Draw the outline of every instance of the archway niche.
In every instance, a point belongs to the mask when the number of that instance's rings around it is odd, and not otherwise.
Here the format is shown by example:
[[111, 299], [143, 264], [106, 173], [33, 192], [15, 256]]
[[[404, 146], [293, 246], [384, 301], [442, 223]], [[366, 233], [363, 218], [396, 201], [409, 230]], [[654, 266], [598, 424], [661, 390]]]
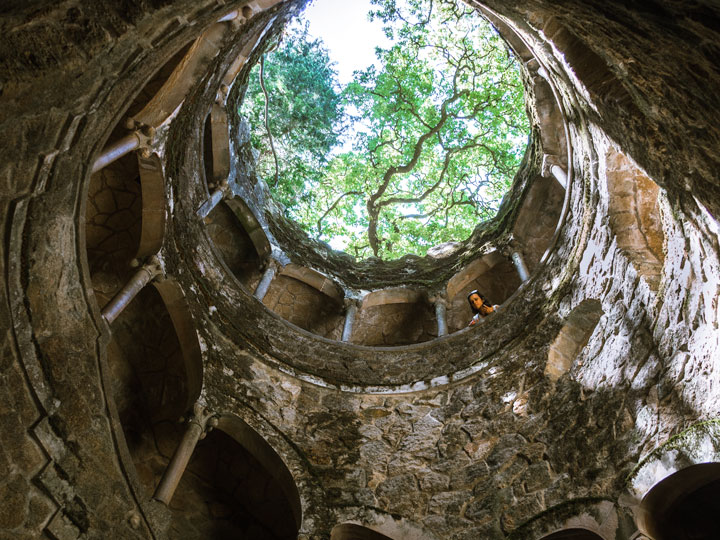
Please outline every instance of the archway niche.
[[214, 208], [206, 218], [206, 227], [209, 236], [218, 250], [226, 266], [251, 293], [259, 282], [262, 275], [261, 268], [261, 258], [250, 236], [227, 201], [223, 201]]
[[[562, 212], [565, 190], [556, 179], [551, 177], [537, 176], [533, 181], [519, 211], [518, 216], [513, 228], [513, 236], [518, 245], [530, 273], [534, 271], [548, 247], [553, 236]], [[562, 132], [562, 128], [558, 126], [557, 130]]]
[[371, 346], [394, 346], [425, 342], [437, 337], [437, 324], [434, 310], [424, 294], [416, 290], [405, 288], [391, 288], [372, 292], [363, 299], [360, 309], [357, 313], [350, 342], [357, 344]]
[[182, 47], [163, 64], [147, 81], [124, 112], [122, 120], [115, 125], [106, 143], [106, 147], [122, 138], [132, 131], [135, 127], [134, 122], [128, 120], [140, 112], [158, 93], [168, 80], [175, 69], [180, 63], [186, 55], [194, 40], [192, 40]]
[[577, 528], [572, 528], [558, 531], [546, 536], [544, 536], [539, 540], [603, 540], [603, 538], [597, 534], [587, 529]]
[[654, 540], [707, 540], [720, 538], [720, 463], [704, 463], [690, 466], [667, 477], [654, 486], [641, 501], [640, 530]]
[[326, 338], [337, 340], [341, 338], [344, 321], [344, 308], [341, 296], [327, 294], [306, 281], [301, 274], [296, 273], [288, 275], [279, 274], [273, 280], [263, 300], [263, 304], [269, 309], [281, 317], [293, 324], [308, 331]]
[[134, 154], [128, 154], [93, 174], [90, 179], [85, 209], [85, 236], [88, 265], [92, 284], [99, 306], [103, 307], [120, 289], [132, 275], [135, 269], [131, 267], [131, 262], [135, 257], [141, 244], [142, 214], [142, 194], [138, 161]]
[[610, 149], [606, 156], [606, 173], [609, 198], [608, 214], [610, 226], [617, 239], [618, 246], [629, 259], [640, 276], [644, 278], [653, 290], [658, 289], [664, 261], [664, 236], [660, 214], [659, 201], [660, 187], [641, 170], [629, 160], [626, 156], [614, 149]]
[[467, 326], [473, 315], [467, 300], [467, 296], [470, 291], [477, 289], [493, 304], [502, 304], [522, 283], [512, 262], [498, 251], [493, 251], [473, 261], [449, 280], [446, 288], [449, 304], [447, 312], [448, 324], [448, 329], [450, 333], [457, 331]]
[[330, 540], [393, 540], [392, 538], [366, 527], [360, 525], [349, 523], [336, 525], [332, 530]]
[[[126, 444], [140, 482], [148, 496], [153, 493], [182, 434], [182, 426], [176, 421], [188, 409], [188, 404], [196, 399], [200, 389], [202, 373], [198, 344], [190, 345], [195, 335], [194, 330], [185, 327], [189, 324], [182, 314], [171, 315], [169, 309], [181, 310], [180, 299], [174, 299], [174, 306], [167, 307], [160, 293], [153, 286], [143, 288], [113, 323], [111, 340], [107, 350], [107, 359], [111, 375], [111, 392], [116, 405]], [[175, 328], [175, 321], [180, 325], [181, 338]], [[164, 295], [171, 299], [173, 295], [167, 289]]]
[[[98, 304], [103, 307], [134, 273], [129, 263], [135, 258], [154, 254], [161, 247], [165, 215], [164, 181], [161, 163], [153, 155], [143, 158], [131, 151], [91, 175], [85, 209], [85, 236], [90, 273]], [[192, 41], [184, 46], [165, 62], [145, 84], [125, 111], [123, 118], [129, 118], [141, 111], [161, 89], [192, 45]], [[134, 127], [122, 121], [115, 125], [108, 139], [110, 144], [126, 136]]]
[[[262, 438], [253, 432], [255, 438], [260, 439], [260, 443], [238, 436], [238, 431], [230, 428], [228, 434], [224, 431], [229, 425], [227, 418], [220, 421], [220, 427], [210, 432], [207, 437], [199, 442], [169, 506], [173, 514], [168, 537], [197, 538], [223, 540], [227, 538], [251, 538], [255, 540], [296, 540], [299, 526], [299, 498], [291, 501], [278, 475], [287, 480], [289, 473], [282, 462]], [[259, 448], [266, 458], [257, 458]], [[270, 451], [277, 461], [267, 457]]]
[[170, 77], [175, 69], [185, 57], [195, 40], [191, 40], [182, 47], [163, 64], [147, 82], [135, 98], [126, 112], [126, 116], [131, 117], [138, 113], [155, 97]]
[[556, 381], [571, 368], [575, 360], [587, 344], [603, 314], [602, 307], [600, 301], [593, 299], [589, 299], [582, 302], [570, 312], [563, 326], [550, 347], [546, 366], [545, 373], [552, 381]]

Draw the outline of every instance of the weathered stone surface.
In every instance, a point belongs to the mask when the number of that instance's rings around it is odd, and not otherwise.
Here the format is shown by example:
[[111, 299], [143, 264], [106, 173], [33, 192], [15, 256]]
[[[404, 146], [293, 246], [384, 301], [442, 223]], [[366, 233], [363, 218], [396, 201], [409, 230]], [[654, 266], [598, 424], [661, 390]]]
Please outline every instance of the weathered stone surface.
[[[353, 290], [412, 285], [428, 298], [492, 246], [502, 260], [474, 275], [447, 302], [453, 335], [436, 340], [431, 303], [383, 309], [357, 325], [364, 346], [337, 343], [344, 310], [304, 283], [278, 280], [267, 299], [275, 315], [249, 295], [260, 272], [246, 240], [232, 235], [238, 224], [218, 210], [206, 224], [195, 213], [207, 197], [203, 144], [205, 117], [231, 64], [258, 30], [303, 2], [282, 3], [235, 23], [201, 73], [156, 150], [164, 166], [168, 222], [160, 255], [166, 276], [177, 282], [192, 317], [186, 334], [197, 337], [202, 356], [202, 398], [216, 413], [245, 421], [235, 440], [220, 442], [212, 433], [200, 444], [169, 511], [149, 500], [183, 431], [176, 417], [183, 412], [190, 362], [180, 347], [169, 312], [147, 291], [109, 328], [98, 312], [130, 275], [142, 218], [142, 198], [132, 155], [90, 178], [88, 170], [102, 146], [126, 133], [121, 116], [136, 113], [155, 95], [199, 33], [230, 11], [250, 6], [240, 2], [104, 2], [88, 6], [69, 0], [56, 4], [11, 2], [4, 7], [0, 134], [0, 275], [0, 441], [0, 535], [4, 538], [122, 538], [295, 537], [326, 540], [339, 519], [375, 524], [392, 519], [410, 521], [429, 539], [542, 538], [541, 522], [557, 528], [581, 516], [616, 524], [607, 537], [643, 537], [620, 504], [633, 468], [662, 444], [684, 444], [673, 436], [692, 424], [716, 417], [720, 398], [718, 295], [720, 291], [718, 152], [717, 8], [708, 2], [656, 2], [650, 7], [619, 2], [485, 1], [523, 37], [505, 35], [526, 63], [530, 109], [537, 126], [528, 159], [497, 221], [481, 226], [469, 241], [438, 258], [356, 262], [305, 239], [276, 215], [267, 219], [268, 232], [293, 261], [319, 270]], [[491, 289], [503, 308], [475, 328], [464, 330], [469, 314], [464, 294], [473, 287]], [[252, 176], [246, 147], [233, 148], [233, 174], [246, 180], [240, 191], [264, 214], [262, 190]], [[566, 217], [550, 244], [566, 190], [542, 168], [558, 161], [570, 174]], [[534, 274], [521, 286], [504, 252], [520, 244]], [[270, 444], [263, 464], [242, 454], [263, 445]], [[572, 317], [590, 300], [600, 318]], [[552, 375], [546, 372], [551, 348], [559, 357]], [[296, 495], [303, 514], [298, 524], [291, 502]], [[231, 92], [240, 95], [247, 69]], [[611, 506], [600, 513], [593, 501]]]

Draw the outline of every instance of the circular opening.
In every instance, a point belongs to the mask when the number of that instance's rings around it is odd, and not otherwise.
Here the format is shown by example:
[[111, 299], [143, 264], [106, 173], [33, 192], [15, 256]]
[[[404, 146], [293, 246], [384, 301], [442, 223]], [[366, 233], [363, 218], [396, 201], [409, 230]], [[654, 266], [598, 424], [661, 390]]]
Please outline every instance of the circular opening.
[[[411, 2], [383, 0], [357, 19], [370, 18], [358, 31], [368, 34], [379, 33], [382, 39], [369, 68], [355, 49], [370, 39], [349, 39], [346, 27], [342, 41], [349, 49], [336, 44], [331, 29], [338, 27], [334, 3], [316, 3], [307, 23], [299, 20], [288, 27], [282, 40], [272, 44], [251, 75], [241, 112], [250, 121], [259, 177], [267, 183], [282, 214], [298, 223], [307, 233], [360, 259], [373, 256], [391, 260], [407, 254], [424, 255], [434, 245], [468, 239], [478, 223], [493, 218], [518, 169], [526, 148], [529, 129], [519, 65], [497, 32], [474, 9], [452, 0]], [[356, 61], [354, 74], [333, 60]]]

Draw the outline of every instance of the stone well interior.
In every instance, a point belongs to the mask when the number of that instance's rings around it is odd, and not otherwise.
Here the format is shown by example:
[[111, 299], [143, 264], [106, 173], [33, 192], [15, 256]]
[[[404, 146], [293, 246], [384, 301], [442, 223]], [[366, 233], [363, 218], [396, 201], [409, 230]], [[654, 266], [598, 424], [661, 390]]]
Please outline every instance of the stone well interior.
[[[720, 9], [711, 1], [467, 1], [493, 23], [521, 63], [532, 135], [522, 166], [496, 218], [478, 225], [469, 240], [433, 249], [428, 257], [358, 261], [308, 237], [282, 216], [254, 171], [247, 124], [236, 114], [250, 69], [285, 23], [302, 12], [305, 0], [178, 0], [78, 2], [7, 2], [0, 9], [0, 141], [2, 375], [5, 391], [0, 394], [0, 538], [215, 538], [368, 540], [557, 539], [715, 539], [720, 451], [720, 301], [720, 96]], [[481, 289], [500, 309], [472, 327], [466, 295]]]

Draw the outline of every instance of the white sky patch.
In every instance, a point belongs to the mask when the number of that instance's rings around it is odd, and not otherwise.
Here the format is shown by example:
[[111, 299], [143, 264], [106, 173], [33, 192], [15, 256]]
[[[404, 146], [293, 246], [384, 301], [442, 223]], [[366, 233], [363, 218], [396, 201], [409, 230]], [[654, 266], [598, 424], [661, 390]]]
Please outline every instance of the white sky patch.
[[375, 53], [375, 46], [387, 47], [389, 43], [382, 30], [382, 22], [377, 20], [370, 22], [367, 17], [371, 7], [370, 0], [314, 0], [306, 10], [301, 22], [308, 20], [311, 36], [322, 38], [328, 50], [330, 59], [335, 62], [341, 84], [345, 85], [352, 81], [354, 71], [364, 69], [375, 63], [379, 67]]

